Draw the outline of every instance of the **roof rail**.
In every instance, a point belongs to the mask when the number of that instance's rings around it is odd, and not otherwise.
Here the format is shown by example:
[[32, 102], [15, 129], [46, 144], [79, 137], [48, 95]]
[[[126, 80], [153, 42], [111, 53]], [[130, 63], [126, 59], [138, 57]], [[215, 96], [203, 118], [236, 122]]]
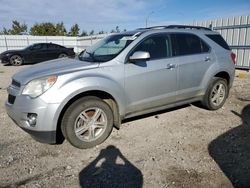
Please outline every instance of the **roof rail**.
[[167, 26], [156, 26], [144, 28], [139, 28], [136, 30], [143, 30], [147, 29], [145, 30], [152, 29], [179, 29], [177, 28], [182, 29], [196, 29], [207, 30], [211, 31], [211, 29], [206, 27], [197, 26], [181, 25], [169, 25]]
[[168, 25], [170, 26], [166, 26], [166, 28], [173, 28], [188, 29], [197, 29], [208, 30], [212, 30], [209, 28], [200, 26], [196, 26], [184, 25]]

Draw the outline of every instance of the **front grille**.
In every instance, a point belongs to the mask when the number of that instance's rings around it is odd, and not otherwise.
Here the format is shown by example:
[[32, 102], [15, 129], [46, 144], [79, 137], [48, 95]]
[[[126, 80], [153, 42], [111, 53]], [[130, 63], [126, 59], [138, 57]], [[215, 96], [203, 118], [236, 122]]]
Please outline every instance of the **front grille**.
[[15, 80], [13, 79], [11, 84], [14, 86], [19, 87], [21, 87], [21, 84]]
[[8, 96], [8, 103], [13, 104], [14, 104], [16, 97], [10, 94]]

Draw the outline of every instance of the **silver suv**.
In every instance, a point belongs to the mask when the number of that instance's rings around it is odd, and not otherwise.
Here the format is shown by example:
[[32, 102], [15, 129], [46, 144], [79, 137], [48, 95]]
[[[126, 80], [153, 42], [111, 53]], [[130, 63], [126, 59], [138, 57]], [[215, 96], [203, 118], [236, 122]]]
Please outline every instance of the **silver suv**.
[[27, 132], [38, 141], [48, 143], [58, 143], [65, 138], [74, 146], [78, 148], [89, 148], [101, 143], [110, 135], [113, 127], [119, 128], [122, 120], [135, 116], [198, 101], [199, 101], [209, 110], [219, 109], [225, 102], [233, 82], [235, 69], [235, 56], [230, 49], [220, 34], [203, 27], [172, 25], [138, 29], [133, 31], [110, 35], [84, 51], [75, 59], [64, 58], [50, 61], [30, 67], [14, 75], [11, 84], [8, 89], [8, 99], [6, 103], [7, 112], [16, 124]]

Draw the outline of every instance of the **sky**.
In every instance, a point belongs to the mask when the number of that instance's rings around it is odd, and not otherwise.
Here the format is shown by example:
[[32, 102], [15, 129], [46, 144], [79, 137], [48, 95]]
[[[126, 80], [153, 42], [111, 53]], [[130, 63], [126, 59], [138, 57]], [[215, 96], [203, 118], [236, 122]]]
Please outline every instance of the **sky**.
[[160, 25], [179, 24], [191, 23], [195, 21], [211, 20], [212, 19], [230, 17], [240, 15], [250, 15], [250, 0], [206, 0], [208, 1], [196, 0], [189, 1], [187, 0], [0, 0], [0, 31], [3, 27], [10, 28], [13, 19], [22, 23], [26, 23], [29, 28], [36, 23], [47, 22], [51, 22], [55, 23], [63, 21], [68, 31], [72, 25], [76, 23], [80, 26], [81, 30], [89, 31], [94, 30], [95, 32], [102, 31], [109, 32], [117, 26], [122, 30], [124, 29], [129, 30], [145, 26], [148, 19], [148, 26]]

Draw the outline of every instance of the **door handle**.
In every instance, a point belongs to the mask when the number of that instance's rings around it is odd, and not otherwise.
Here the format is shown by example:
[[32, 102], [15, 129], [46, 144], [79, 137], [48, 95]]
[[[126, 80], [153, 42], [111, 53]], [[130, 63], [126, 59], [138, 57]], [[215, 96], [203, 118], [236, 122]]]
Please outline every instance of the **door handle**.
[[207, 62], [208, 62], [212, 59], [209, 57], [205, 57], [204, 61]]
[[174, 64], [167, 64], [166, 70], [167, 69], [171, 69], [176, 68], [176, 65]]

